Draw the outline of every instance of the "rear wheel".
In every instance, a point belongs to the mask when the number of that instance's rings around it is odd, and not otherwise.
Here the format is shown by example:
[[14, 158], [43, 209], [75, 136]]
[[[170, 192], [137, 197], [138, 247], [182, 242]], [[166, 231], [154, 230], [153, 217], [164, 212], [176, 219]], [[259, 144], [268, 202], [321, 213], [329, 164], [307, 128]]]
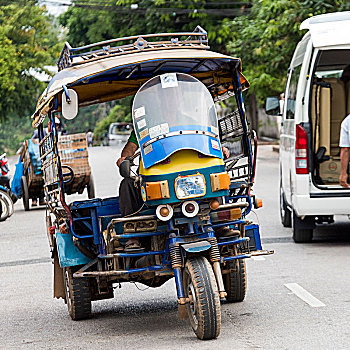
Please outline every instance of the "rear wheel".
[[183, 280], [185, 297], [189, 299], [187, 305], [187, 309], [189, 316], [191, 325], [195, 333], [199, 339], [211, 339], [216, 338], [220, 334], [221, 322], [221, 315], [220, 300], [215, 277], [211, 265], [205, 257], [195, 257], [187, 260], [183, 274]]
[[293, 227], [293, 238], [296, 243], [307, 243], [312, 241], [313, 233], [313, 229], [301, 229]]
[[93, 176], [91, 173], [90, 176], [89, 182], [87, 186], [88, 198], [91, 199], [95, 198], [95, 188]]
[[292, 227], [292, 214], [286, 203], [286, 202], [282, 186], [282, 184], [280, 184], [280, 214], [281, 222], [284, 227]]
[[232, 261], [228, 262], [227, 266], [230, 271], [228, 274], [224, 275], [224, 284], [225, 290], [227, 294], [226, 298], [227, 302], [240, 302], [244, 300], [246, 293], [247, 284], [246, 267], [244, 259], [238, 259], [238, 262]]
[[29, 192], [28, 187], [27, 180], [25, 176], [22, 176], [21, 180], [21, 184], [22, 194], [23, 204], [25, 211], [29, 211]]
[[313, 218], [306, 216], [303, 220], [299, 217], [297, 215], [294, 211], [293, 213], [293, 238], [296, 243], [307, 243], [312, 241], [313, 233], [313, 229], [311, 228], [310, 227], [312, 223], [314, 224], [311, 219]]
[[88, 318], [91, 316], [91, 298], [89, 282], [88, 278], [74, 278], [72, 268], [68, 267], [63, 269], [64, 276], [65, 290], [66, 297], [65, 297], [68, 309], [70, 315], [73, 320], [80, 320]]

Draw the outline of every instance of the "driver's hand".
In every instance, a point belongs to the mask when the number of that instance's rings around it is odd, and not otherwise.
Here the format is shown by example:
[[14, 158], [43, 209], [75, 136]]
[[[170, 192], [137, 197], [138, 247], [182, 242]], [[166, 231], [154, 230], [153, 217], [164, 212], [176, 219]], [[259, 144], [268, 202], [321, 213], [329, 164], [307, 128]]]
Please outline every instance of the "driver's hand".
[[120, 157], [117, 161], [116, 163], [119, 168], [121, 163], [124, 159], [125, 160], [126, 157]]
[[224, 159], [228, 159], [230, 155], [230, 153], [228, 149], [226, 147], [222, 146], [222, 150]]
[[347, 182], [347, 174], [341, 174], [339, 178], [339, 182], [341, 186], [345, 188], [349, 188], [349, 184]]

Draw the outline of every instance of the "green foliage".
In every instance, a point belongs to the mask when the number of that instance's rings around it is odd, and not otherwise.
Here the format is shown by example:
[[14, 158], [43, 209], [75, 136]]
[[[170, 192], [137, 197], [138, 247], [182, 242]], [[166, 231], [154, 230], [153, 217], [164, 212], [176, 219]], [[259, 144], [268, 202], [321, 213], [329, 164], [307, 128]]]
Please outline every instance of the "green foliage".
[[[116, 122], [131, 122], [131, 114], [130, 107], [128, 101], [127, 101], [123, 103], [125, 104], [119, 104], [114, 106], [111, 110], [107, 118], [105, 118], [101, 120], [97, 123], [95, 128], [94, 131], [94, 136], [96, 140], [99, 140], [103, 138], [103, 136], [108, 130], [110, 124]], [[130, 101], [130, 97], [128, 100]]]
[[39, 91], [43, 89], [43, 85], [39, 82], [29, 73], [29, 69], [33, 68], [42, 72], [44, 64], [53, 64], [53, 57], [57, 55], [57, 37], [52, 29], [50, 18], [45, 15], [45, 10], [36, 5], [36, 1], [13, 1], [10, 5], [1, 6], [0, 11], [0, 86], [1, 90], [0, 99], [0, 120], [4, 120], [12, 116], [21, 116], [31, 114], [33, 111]]
[[249, 93], [255, 93], [261, 104], [269, 95], [277, 95], [284, 90], [286, 79], [286, 73], [297, 43], [305, 33], [298, 30], [302, 21], [312, 16], [329, 12], [334, 12], [349, 9], [350, 5], [347, 0], [254, 0], [250, 15], [237, 17], [232, 21], [226, 20], [223, 25], [232, 32], [233, 39], [227, 46], [228, 51], [235, 56], [242, 58], [243, 70], [251, 85]]
[[19, 142], [32, 135], [33, 130], [30, 125], [30, 116], [35, 109], [37, 99], [45, 87], [45, 84], [35, 79], [29, 72], [32, 68], [39, 72], [45, 71], [44, 65], [53, 65], [59, 52], [59, 46], [57, 36], [59, 31], [52, 18], [47, 15], [44, 8], [39, 7], [36, 1], [25, 1], [16, 0], [12, 1], [3, 1], [0, 10], [0, 128], [0, 152], [4, 150], [10, 153], [17, 149]]
[[[94, 0], [73, 0], [72, 3], [76, 6], [71, 6], [60, 18], [61, 24], [69, 28], [68, 41], [74, 47], [109, 39], [134, 35], [152, 33], [193, 31], [198, 24], [208, 32], [210, 45], [215, 50], [221, 51], [225, 49], [226, 41], [232, 36], [228, 28], [222, 28], [221, 24], [226, 15], [232, 17], [235, 10], [239, 14], [243, 10], [240, 2], [234, 0], [223, 3], [216, 3], [211, 0], [117, 0], [106, 0], [100, 4]], [[137, 8], [132, 9], [131, 4], [137, 4]]]

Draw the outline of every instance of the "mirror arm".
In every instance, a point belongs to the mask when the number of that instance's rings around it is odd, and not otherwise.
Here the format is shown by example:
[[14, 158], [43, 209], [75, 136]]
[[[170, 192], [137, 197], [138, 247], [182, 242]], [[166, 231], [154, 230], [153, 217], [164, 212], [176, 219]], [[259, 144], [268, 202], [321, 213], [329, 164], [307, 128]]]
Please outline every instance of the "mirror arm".
[[71, 99], [69, 95], [68, 89], [67, 89], [66, 85], [62, 85], [62, 87], [64, 91], [66, 96], [66, 100], [69, 105], [71, 103]]

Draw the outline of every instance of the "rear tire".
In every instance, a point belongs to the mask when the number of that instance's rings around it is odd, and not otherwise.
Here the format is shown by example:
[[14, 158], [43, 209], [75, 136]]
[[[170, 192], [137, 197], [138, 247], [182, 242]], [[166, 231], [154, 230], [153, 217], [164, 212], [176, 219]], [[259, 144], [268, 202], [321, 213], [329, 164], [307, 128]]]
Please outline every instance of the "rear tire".
[[308, 243], [312, 241], [313, 233], [313, 229], [298, 229], [294, 227], [293, 228], [293, 238], [296, 244], [297, 243]]
[[296, 244], [297, 243], [308, 243], [312, 241], [313, 234], [313, 230], [315, 223], [314, 218], [310, 216], [306, 216], [302, 218], [297, 215], [295, 211], [293, 211], [293, 238]]
[[27, 180], [25, 176], [22, 176], [21, 180], [22, 196], [24, 209], [25, 211], [29, 211], [29, 194]]
[[286, 203], [284, 193], [282, 188], [282, 184], [280, 184], [280, 214], [281, 222], [284, 227], [292, 227], [292, 213], [288, 207]]
[[227, 266], [230, 270], [229, 274], [224, 275], [224, 284], [225, 290], [227, 294], [226, 301], [230, 303], [233, 302], [242, 302], [244, 299], [246, 294], [247, 284], [246, 267], [244, 259], [238, 259], [237, 266], [235, 261], [230, 261]]
[[72, 268], [68, 267], [63, 269], [65, 288], [66, 300], [68, 311], [70, 315], [73, 320], [81, 320], [89, 318], [91, 315], [91, 298], [89, 282], [88, 278], [74, 278]]
[[183, 273], [183, 280], [185, 297], [190, 299], [190, 302], [186, 304], [188, 313], [193, 330], [199, 339], [212, 339], [219, 336], [221, 327], [221, 310], [219, 294], [214, 273], [210, 264], [205, 257], [195, 257], [187, 260]]
[[94, 179], [92, 174], [90, 174], [90, 177], [89, 182], [87, 186], [88, 198], [91, 199], [95, 198], [95, 190]]

